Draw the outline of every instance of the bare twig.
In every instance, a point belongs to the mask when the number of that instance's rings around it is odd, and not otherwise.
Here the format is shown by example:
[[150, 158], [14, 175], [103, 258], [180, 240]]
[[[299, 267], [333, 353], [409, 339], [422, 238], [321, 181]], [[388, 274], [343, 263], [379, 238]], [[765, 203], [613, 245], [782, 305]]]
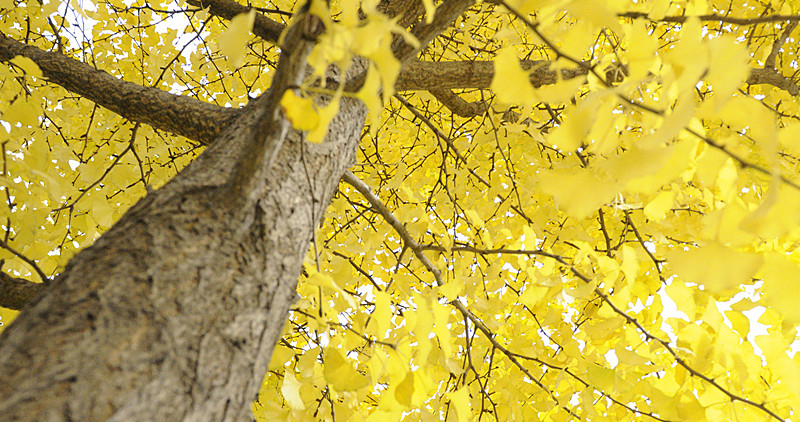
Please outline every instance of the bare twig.
[[66, 209], [70, 209], [84, 196], [95, 187], [102, 182], [107, 175], [112, 171], [126, 153], [132, 150], [135, 140], [137, 131], [141, 123], [136, 123], [132, 129], [131, 134], [131, 138], [127, 147], [115, 157], [114, 161], [107, 167], [103, 174], [99, 176], [97, 180], [90, 184], [88, 187], [81, 191], [77, 198], [68, 204], [54, 209], [53, 212], [60, 211]]
[[395, 98], [399, 101], [421, 121], [433, 131], [436, 135], [438, 137], [444, 141], [448, 147], [448, 150], [452, 150], [454, 155], [458, 161], [462, 162], [466, 166], [468, 171], [482, 183], [487, 186], [490, 184], [467, 165], [467, 161], [464, 157], [458, 150], [451, 139], [447, 136], [437, 127], [423, 114], [420, 112], [404, 98], [398, 94], [395, 94]]
[[30, 266], [37, 274], [41, 279], [44, 284], [50, 283], [50, 280], [46, 274], [42, 271], [35, 261], [27, 257], [4, 241], [0, 241], [0, 247], [7, 250], [16, 256]]

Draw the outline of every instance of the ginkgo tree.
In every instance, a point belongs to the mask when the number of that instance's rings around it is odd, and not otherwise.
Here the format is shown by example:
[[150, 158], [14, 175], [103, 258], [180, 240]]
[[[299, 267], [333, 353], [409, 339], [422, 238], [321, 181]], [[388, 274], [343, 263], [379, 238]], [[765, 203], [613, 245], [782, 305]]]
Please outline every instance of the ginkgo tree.
[[0, 254], [0, 416], [11, 421], [130, 420], [498, 420], [790, 420], [800, 410], [800, 357], [796, 356], [800, 312], [800, 109], [798, 75], [800, 4], [785, 1], [629, 0], [365, 0], [253, 1], [243, 5], [234, 0], [33, 2], [0, 0], [0, 131], [2, 196]]

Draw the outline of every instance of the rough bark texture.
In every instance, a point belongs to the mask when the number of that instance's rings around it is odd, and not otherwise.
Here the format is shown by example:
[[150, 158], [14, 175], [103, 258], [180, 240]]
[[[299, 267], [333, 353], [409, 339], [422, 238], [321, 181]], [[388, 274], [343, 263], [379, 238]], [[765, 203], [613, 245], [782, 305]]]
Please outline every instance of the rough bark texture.
[[[258, 104], [250, 108], [207, 151], [165, 187], [136, 204], [106, 235], [75, 257], [47, 292], [25, 308], [17, 321], [4, 332], [0, 348], [0, 365], [4, 374], [0, 389], [0, 412], [6, 420], [118, 420], [197, 420], [230, 421], [246, 419], [285, 319], [308, 245], [343, 171], [353, 163], [365, 112], [361, 103], [344, 99], [325, 145], [309, 145], [292, 131], [259, 189], [262, 193], [254, 202], [230, 197], [227, 184], [250, 133], [260, 117]], [[245, 210], [230, 206], [245, 203]]]
[[[55, 280], [22, 310], [17, 319], [0, 336], [0, 414], [5, 421], [251, 421], [250, 407], [257, 393], [295, 293], [296, 284], [307, 249], [344, 171], [353, 164], [366, 112], [362, 102], [345, 97], [323, 144], [308, 144], [301, 133], [290, 129], [275, 103], [285, 88], [296, 84], [302, 73], [302, 49], [290, 40], [308, 40], [308, 33], [295, 38], [290, 28], [271, 90], [244, 108], [201, 155], [170, 182], [135, 205], [93, 245], [77, 254]], [[451, 18], [420, 26], [415, 33], [424, 46], [472, 3], [464, 0], [448, 0], [438, 9]], [[96, 89], [81, 83], [69, 84], [81, 75], [62, 74], [55, 68], [46, 70], [67, 89], [90, 92]], [[96, 93], [95, 100], [113, 110], [121, 100], [110, 93]], [[406, 62], [418, 51], [399, 44], [398, 58]], [[0, 50], [6, 60], [14, 46], [5, 40]], [[364, 63], [358, 61], [350, 71], [364, 73]], [[158, 115], [150, 112], [138, 116], [144, 123]], [[315, 25], [299, 20], [297, 27], [306, 31]], [[109, 83], [125, 83], [104, 73]], [[184, 117], [188, 120], [202, 118], [201, 114]], [[36, 53], [23, 47], [20, 54]], [[148, 90], [144, 95], [162, 95]], [[152, 124], [163, 129], [163, 121]]]
[[[204, 153], [164, 187], [139, 202], [95, 244], [79, 253], [45, 292], [27, 305], [14, 323], [0, 336], [0, 368], [4, 368], [0, 388], [0, 416], [9, 421], [168, 421], [183, 420], [235, 421], [251, 419], [250, 411], [293, 298], [298, 277], [308, 246], [343, 172], [353, 163], [365, 115], [363, 103], [344, 98], [323, 145], [307, 144], [300, 133], [292, 130], [276, 108], [276, 96], [302, 76], [302, 54], [286, 53], [281, 59], [272, 90], [245, 108]], [[309, 51], [295, 43], [286, 51]], [[244, 165], [249, 174], [239, 176]]]
[[[494, 76], [494, 64], [490, 61], [456, 62], [435, 62], [411, 61], [399, 76], [395, 85], [398, 91], [412, 90], [489, 88]], [[537, 87], [544, 85], [556, 83], [558, 80], [557, 71], [550, 69], [551, 62], [547, 61], [525, 60], [520, 63], [522, 68], [530, 72], [533, 85]], [[562, 78], [571, 79], [588, 73], [584, 67], [574, 69], [561, 69]]]
[[0, 307], [15, 309], [21, 309], [23, 305], [30, 301], [40, 292], [47, 286], [41, 283], [34, 283], [27, 280], [13, 277], [4, 272], [0, 272]]

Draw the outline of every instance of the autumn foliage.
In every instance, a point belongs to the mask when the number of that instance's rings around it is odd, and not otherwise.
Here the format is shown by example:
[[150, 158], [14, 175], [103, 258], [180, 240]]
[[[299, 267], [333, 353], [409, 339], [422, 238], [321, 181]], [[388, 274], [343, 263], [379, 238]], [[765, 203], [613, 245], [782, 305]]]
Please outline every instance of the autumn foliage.
[[[800, 408], [800, 356], [796, 355], [800, 312], [800, 106], [797, 81], [800, 5], [782, 1], [493, 0], [475, 3], [412, 61], [398, 62], [391, 48], [402, 38], [413, 44], [407, 28], [386, 16], [377, 1], [311, 1], [310, 5], [325, 27], [310, 55], [306, 82], [281, 97], [281, 112], [312, 142], [321, 143], [342, 97], [356, 97], [370, 108], [356, 163], [344, 177], [309, 250], [294, 304], [253, 410], [257, 420], [461, 420], [659, 420], [783, 420], [796, 417]], [[19, 55], [0, 65], [0, 143], [3, 149], [0, 257], [7, 276], [35, 281], [55, 276], [78, 250], [91, 244], [140, 198], [162, 185], [201, 152], [206, 143], [136, 123], [48, 81], [33, 59]], [[225, 107], [239, 107], [268, 88], [281, 49], [263, 35], [266, 20], [287, 25], [302, 3], [253, 0], [250, 11], [228, 19], [198, 1], [128, 4], [114, 0], [95, 4], [18, 2], [0, 0], [0, 33], [43, 50], [63, 53], [126, 80]], [[335, 66], [341, 75], [358, 66], [368, 70], [358, 84], [333, 81], [325, 73]], [[424, 0], [421, 21], [432, 21], [441, 3]], [[16, 311], [0, 309], [3, 323], [11, 323]], [[435, 73], [447, 63], [453, 62], [451, 74]]]

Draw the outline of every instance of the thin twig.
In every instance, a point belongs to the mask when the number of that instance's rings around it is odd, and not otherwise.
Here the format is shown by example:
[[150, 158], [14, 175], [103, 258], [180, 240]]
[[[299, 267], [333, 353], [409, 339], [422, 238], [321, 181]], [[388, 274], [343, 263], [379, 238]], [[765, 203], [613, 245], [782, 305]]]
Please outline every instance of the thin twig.
[[464, 157], [458, 150], [451, 139], [447, 136], [424, 115], [420, 112], [404, 98], [398, 94], [394, 94], [395, 98], [399, 101], [421, 121], [427, 126], [441, 139], [447, 144], [448, 150], [452, 150], [453, 153], [457, 160], [462, 162], [470, 173], [486, 186], [490, 186], [490, 184], [467, 165], [467, 161]]
[[7, 250], [29, 265], [37, 274], [41, 279], [43, 283], [48, 283], [51, 281], [40, 268], [35, 261], [25, 256], [21, 253], [12, 247], [4, 241], [0, 240], [0, 247]]
[[127, 152], [129, 152], [133, 147], [137, 131], [141, 123], [136, 122], [131, 132], [131, 138], [128, 146], [120, 153], [116, 156], [113, 162], [109, 165], [101, 176], [81, 192], [75, 200], [66, 205], [53, 209], [53, 212], [56, 212], [73, 208], [76, 203], [85, 195], [102, 181], [113, 169]]
[[[509, 6], [502, 0], [498, 3], [507, 8], [514, 16], [520, 20], [546, 44], [557, 56], [586, 69], [593, 74], [607, 87], [613, 87], [596, 70], [594, 66], [564, 54], [557, 46], [547, 39], [539, 29], [539, 24], [531, 22], [524, 16]], [[682, 129], [691, 134], [704, 142], [708, 145], [724, 153], [738, 163], [741, 167], [745, 169], [749, 168], [766, 175], [772, 176], [772, 171], [756, 164], [751, 163], [732, 152], [728, 150], [720, 143], [700, 134], [691, 128], [686, 127]], [[637, 102], [617, 92], [617, 97], [621, 99], [626, 104], [659, 116], [664, 116], [667, 114], [662, 110], [656, 109]], [[779, 179], [784, 183], [800, 191], [800, 185], [782, 175], [778, 175]], [[795, 20], [800, 20], [800, 15], [795, 16]]]

